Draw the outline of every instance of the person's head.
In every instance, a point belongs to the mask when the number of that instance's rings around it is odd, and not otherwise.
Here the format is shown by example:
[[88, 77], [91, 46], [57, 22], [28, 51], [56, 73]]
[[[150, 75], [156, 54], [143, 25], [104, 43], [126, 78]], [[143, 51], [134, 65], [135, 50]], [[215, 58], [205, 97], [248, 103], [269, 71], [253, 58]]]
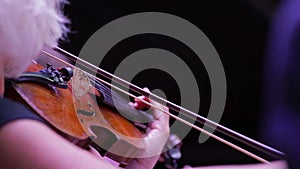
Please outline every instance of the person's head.
[[64, 16], [61, 10], [62, 6], [67, 0], [1, 0], [0, 3], [0, 77], [16, 77], [29, 66], [31, 60], [38, 56], [44, 45], [47, 45], [52, 47], [56, 46], [59, 39], [63, 37], [67, 31], [65, 24], [69, 21]]

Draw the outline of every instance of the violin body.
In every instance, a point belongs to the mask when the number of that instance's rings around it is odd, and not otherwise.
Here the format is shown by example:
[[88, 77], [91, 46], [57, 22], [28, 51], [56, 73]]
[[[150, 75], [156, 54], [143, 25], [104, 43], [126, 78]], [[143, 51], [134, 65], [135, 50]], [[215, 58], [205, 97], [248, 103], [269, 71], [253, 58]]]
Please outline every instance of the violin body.
[[[74, 96], [71, 85], [72, 79], [68, 83], [69, 87], [65, 89], [42, 83], [29, 81], [14, 83], [6, 87], [10, 89], [5, 94], [5, 96], [11, 99], [22, 103], [26, 105], [40, 116], [56, 131], [71, 142], [87, 150], [89, 146], [96, 146], [95, 148], [100, 151], [102, 155], [105, 155], [120, 163], [125, 165], [130, 161], [130, 157], [134, 157], [144, 146], [142, 139], [135, 139], [138, 138], [143, 138], [143, 133], [136, 126], [110, 107], [104, 104], [98, 104], [95, 98], [99, 97], [99, 93], [95, 95], [94, 89], [89, 89], [93, 92], [87, 92], [79, 96]], [[27, 70], [29, 72], [35, 72], [44, 68], [36, 63], [32, 63]], [[115, 154], [113, 150], [118, 150], [119, 154]]]
[[[102, 82], [112, 87], [116, 87], [82, 70], [78, 71], [81, 75], [71, 79], [69, 75], [74, 74], [67, 69], [56, 70], [48, 65], [46, 69], [36, 63], [32, 63], [25, 74], [5, 87], [7, 90], [4, 96], [11, 99], [25, 104], [49, 123], [52, 128], [60, 134], [69, 140], [82, 148], [87, 149], [91, 146], [97, 149], [100, 153], [120, 163], [124, 167], [131, 159], [136, 158], [139, 153], [144, 150], [146, 144], [143, 136], [146, 127], [144, 123], [144, 131], [139, 129], [134, 123], [136, 118], [140, 123], [151, 122], [154, 116], [149, 117], [142, 112], [140, 112], [128, 105], [128, 102], [119, 99], [113, 100], [118, 96], [107, 87], [102, 86]], [[188, 117], [195, 117], [197, 122], [202, 124], [206, 123], [210, 127], [214, 127], [216, 131], [227, 136], [276, 160], [280, 160], [285, 158], [285, 154], [273, 148], [258, 142], [250, 138], [240, 134], [177, 105], [150, 93], [144, 91], [140, 88], [123, 80], [76, 57], [60, 49], [56, 48], [58, 50], [47, 50], [43, 53], [56, 58], [54, 53], [58, 52], [63, 55], [79, 61], [80, 65], [110, 80], [115, 77], [120, 85], [129, 85], [130, 89], [142, 95], [151, 96], [157, 99], [156, 101], [161, 104], [166, 103], [169, 109], [182, 114]], [[263, 163], [270, 164], [269, 161], [241, 147], [186, 121], [167, 111], [159, 109], [161, 111], [191, 127], [206, 134], [211, 137]], [[121, 89], [119, 90], [136, 99], [137, 97]], [[75, 72], [77, 72], [77, 68], [72, 65]], [[42, 76], [38, 73], [29, 73], [40, 71]], [[170, 154], [166, 157], [171, 157], [175, 154]], [[130, 112], [128, 117], [128, 114], [122, 114], [125, 112]], [[121, 111], [117, 110], [121, 105]], [[62, 60], [62, 63], [67, 63]]]

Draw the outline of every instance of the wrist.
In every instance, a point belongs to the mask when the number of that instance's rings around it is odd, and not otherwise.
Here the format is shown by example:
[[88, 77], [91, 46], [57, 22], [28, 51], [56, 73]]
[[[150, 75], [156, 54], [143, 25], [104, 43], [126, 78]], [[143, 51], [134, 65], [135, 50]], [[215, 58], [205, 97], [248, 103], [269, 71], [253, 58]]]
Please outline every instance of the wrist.
[[157, 156], [142, 158], [137, 158], [132, 160], [126, 167], [126, 169], [150, 169], [154, 168], [155, 165], [158, 160], [159, 156], [158, 154]]

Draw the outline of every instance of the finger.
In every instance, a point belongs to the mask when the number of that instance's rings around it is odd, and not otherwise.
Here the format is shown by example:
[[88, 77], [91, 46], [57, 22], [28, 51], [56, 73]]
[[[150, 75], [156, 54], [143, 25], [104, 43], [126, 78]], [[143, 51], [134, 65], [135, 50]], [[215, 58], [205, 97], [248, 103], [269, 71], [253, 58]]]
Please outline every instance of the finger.
[[151, 107], [147, 104], [142, 101], [144, 101], [149, 102], [149, 98], [144, 96], [140, 96], [134, 99], [135, 104], [134, 107], [139, 110], [142, 109], [149, 108]]
[[[150, 99], [150, 102], [153, 106], [151, 108], [154, 119], [149, 125], [150, 129], [153, 130], [158, 130], [156, 131], [149, 131], [152, 132], [161, 132], [168, 131], [169, 129], [169, 121], [168, 108]], [[164, 112], [160, 110], [164, 110], [166, 112]], [[153, 108], [154, 107], [156, 108]]]
[[155, 101], [150, 99], [150, 102], [152, 106], [151, 108], [153, 113], [154, 119], [159, 120], [161, 120], [161, 118], [164, 120], [168, 120], [169, 116], [168, 114], [169, 110], [169, 108]]
[[94, 155], [98, 158], [102, 158], [102, 157], [96, 149], [91, 146], [89, 146], [89, 152]]
[[[133, 107], [137, 109], [137, 110], [146, 109], [150, 108], [150, 106], [144, 102], [149, 102], [149, 98], [145, 96], [139, 96], [135, 98], [134, 97], [134, 102]], [[150, 90], [148, 88], [144, 88], [142, 89], [148, 93], [150, 93]]]
[[[155, 101], [144, 96], [146, 98], [147, 98], [151, 105], [150, 110], [151, 112], [152, 110], [153, 117], [154, 117], [152, 122], [150, 123], [148, 128], [146, 132], [145, 142], [149, 145], [151, 145], [151, 149], [145, 149], [146, 154], [150, 156], [157, 155], [161, 154], [161, 153], [168, 138], [170, 133], [169, 126], [169, 116], [166, 112], [165, 114], [164, 111], [168, 112], [168, 108], [161, 104]], [[144, 90], [149, 92], [149, 89], [144, 89]], [[155, 145], [154, 147], [152, 146]]]
[[134, 108], [138, 105], [137, 104], [133, 102], [129, 102], [128, 104], [132, 107]]
[[146, 87], [144, 87], [143, 90], [149, 93], [150, 93], [150, 90]]

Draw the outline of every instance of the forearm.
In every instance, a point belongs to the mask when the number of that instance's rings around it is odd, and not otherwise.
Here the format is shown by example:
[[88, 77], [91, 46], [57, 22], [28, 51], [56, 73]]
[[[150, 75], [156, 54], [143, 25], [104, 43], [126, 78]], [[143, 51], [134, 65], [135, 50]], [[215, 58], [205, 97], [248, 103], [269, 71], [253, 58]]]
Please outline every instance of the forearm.
[[195, 167], [191, 167], [187, 166], [182, 169], [287, 169], [289, 168], [286, 162], [287, 161], [275, 161], [268, 164], [249, 164], [233, 165], [229, 165], [211, 166]]
[[138, 158], [131, 161], [126, 167], [126, 169], [150, 169], [154, 168], [155, 165], [158, 160], [159, 156], [159, 155], [157, 156], [150, 157], [144, 158]]
[[0, 168], [12, 168], [25, 169], [36, 168], [51, 169], [70, 168], [83, 169], [87, 168], [90, 169], [113, 168], [115, 167], [104, 160], [99, 158], [88, 152], [73, 145], [55, 133], [50, 128], [39, 122], [31, 120], [17, 120], [2, 127], [0, 131], [0, 147], [1, 151], [0, 156]]

